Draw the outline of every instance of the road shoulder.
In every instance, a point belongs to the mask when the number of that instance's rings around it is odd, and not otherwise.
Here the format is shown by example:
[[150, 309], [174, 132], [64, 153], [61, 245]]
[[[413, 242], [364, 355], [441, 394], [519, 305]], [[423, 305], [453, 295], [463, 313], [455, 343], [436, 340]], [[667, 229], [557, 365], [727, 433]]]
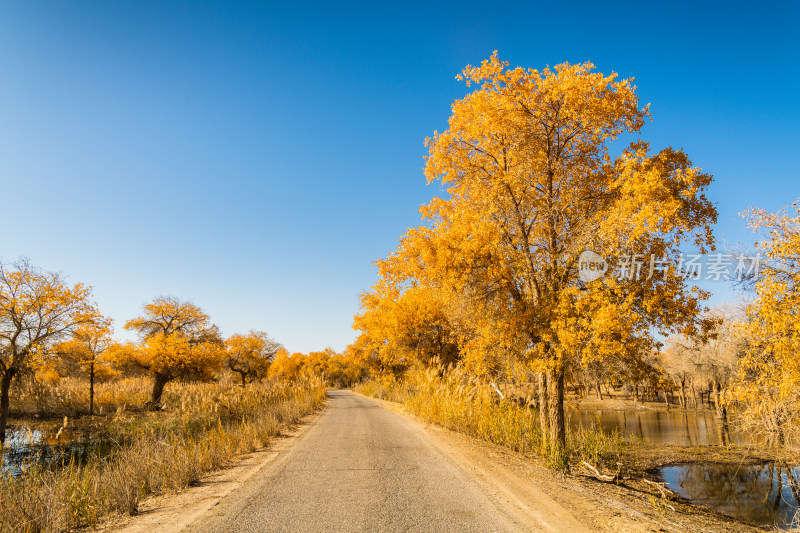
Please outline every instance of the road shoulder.
[[239, 457], [233, 465], [203, 477], [198, 485], [189, 488], [176, 494], [165, 494], [150, 498], [142, 502], [139, 513], [135, 516], [118, 516], [112, 518], [98, 530], [119, 533], [178, 533], [212, 509], [224, 498], [243, 486], [258, 473], [284, 455], [309, 430], [324, 411], [324, 409], [303, 418], [299, 424], [286, 430], [265, 448]]

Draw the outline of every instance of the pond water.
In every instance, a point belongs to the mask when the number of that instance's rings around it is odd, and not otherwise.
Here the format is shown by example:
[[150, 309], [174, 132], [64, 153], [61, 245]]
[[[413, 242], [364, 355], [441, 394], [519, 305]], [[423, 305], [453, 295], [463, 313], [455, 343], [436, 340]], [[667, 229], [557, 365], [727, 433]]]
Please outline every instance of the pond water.
[[567, 412], [572, 429], [580, 427], [589, 428], [598, 425], [607, 432], [619, 431], [623, 436], [633, 436], [653, 444], [688, 445], [724, 445], [731, 444], [746, 445], [751, 441], [725, 424], [720, 423], [714, 414], [708, 411], [689, 412], [681, 411], [668, 412], [649, 410], [627, 411], [623, 410], [573, 409]]
[[13, 431], [9, 431], [1, 452], [0, 472], [17, 476], [21, 474], [26, 467], [35, 464], [46, 467], [69, 463], [71, 461], [78, 463], [84, 463], [91, 457], [108, 454], [111, 449], [111, 444], [90, 438], [61, 442], [46, 442], [43, 433], [37, 430], [32, 431], [26, 428], [21, 428]]
[[785, 530], [795, 524], [800, 524], [800, 493], [800, 467], [788, 467], [775, 463], [767, 463], [762, 465], [749, 466], [714, 464], [707, 465], [691, 464], [676, 465], [662, 468], [661, 473], [668, 487], [692, 502], [710, 507], [725, 514], [757, 526], [770, 526]]

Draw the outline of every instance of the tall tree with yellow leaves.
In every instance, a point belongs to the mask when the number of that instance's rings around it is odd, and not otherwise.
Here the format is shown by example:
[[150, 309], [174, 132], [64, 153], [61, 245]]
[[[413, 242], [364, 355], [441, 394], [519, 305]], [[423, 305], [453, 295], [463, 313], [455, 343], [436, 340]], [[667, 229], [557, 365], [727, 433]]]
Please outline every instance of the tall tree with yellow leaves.
[[465, 359], [480, 362], [486, 340], [519, 348], [517, 357], [540, 375], [542, 426], [553, 466], [565, 468], [564, 375], [569, 360], [598, 360], [634, 339], [645, 346], [654, 330], [664, 332], [695, 329], [704, 293], [692, 293], [675, 268], [667, 268], [653, 276], [606, 278], [586, 284], [578, 279], [576, 268], [580, 254], [588, 248], [609, 259], [613, 269], [621, 264], [613, 258], [627, 255], [676, 262], [682, 245], [692, 243], [702, 252], [714, 247], [710, 226], [716, 219], [716, 210], [703, 194], [712, 178], [693, 166], [684, 152], [668, 148], [652, 155], [646, 142], [634, 141], [614, 159], [609, 153], [611, 142], [622, 134], [637, 134], [649, 115], [647, 106], [641, 110], [632, 81], [593, 72], [593, 64], [560, 64], [552, 70], [511, 69], [495, 55], [477, 67], [467, 66], [458, 78], [480, 87], [453, 105], [448, 129], [429, 138], [425, 172], [428, 182], [439, 181], [446, 187], [447, 198], [436, 198], [420, 210], [431, 225], [412, 230], [402, 239], [399, 250], [379, 264], [402, 290], [412, 280], [470, 300], [470, 331], [485, 342], [476, 343], [477, 353], [464, 353]]
[[91, 288], [79, 283], [70, 286], [60, 274], [45, 272], [31, 265], [28, 260], [22, 259], [16, 263], [8, 265], [0, 263], [0, 443], [4, 442], [9, 408], [9, 389], [14, 378], [22, 371], [38, 360], [54, 344], [64, 339], [83, 325], [91, 324], [99, 315], [91, 298]]

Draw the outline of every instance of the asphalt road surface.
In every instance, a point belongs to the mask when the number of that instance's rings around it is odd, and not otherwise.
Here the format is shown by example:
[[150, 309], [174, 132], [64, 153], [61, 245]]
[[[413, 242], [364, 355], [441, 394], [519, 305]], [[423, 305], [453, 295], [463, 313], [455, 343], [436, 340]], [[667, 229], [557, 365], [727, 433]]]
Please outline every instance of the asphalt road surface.
[[464, 532], [520, 531], [525, 530], [503, 506], [499, 498], [473, 478], [437, 447], [414, 422], [382, 407], [377, 402], [346, 391], [329, 391], [329, 405], [316, 421], [283, 456], [268, 465], [186, 530], [193, 533], [254, 532]]

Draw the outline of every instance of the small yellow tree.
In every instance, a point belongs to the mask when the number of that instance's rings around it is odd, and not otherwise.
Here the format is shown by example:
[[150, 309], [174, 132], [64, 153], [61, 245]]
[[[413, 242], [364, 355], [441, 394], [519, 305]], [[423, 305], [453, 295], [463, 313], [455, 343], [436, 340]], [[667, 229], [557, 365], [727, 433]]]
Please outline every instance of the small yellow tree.
[[113, 320], [98, 317], [95, 321], [82, 325], [75, 330], [70, 339], [58, 344], [55, 348], [55, 352], [62, 357], [72, 362], [89, 377], [89, 414], [94, 416], [94, 388], [97, 371], [103, 363], [102, 358], [108, 348], [112, 344]]
[[280, 348], [277, 352], [271, 365], [268, 371], [268, 378], [283, 381], [293, 381], [298, 379], [304, 363], [305, 358], [303, 354], [299, 353], [294, 353], [290, 355], [286, 349]]
[[154, 377], [151, 399], [152, 406], [159, 404], [165, 384], [177, 378], [191, 378], [202, 379], [212, 377], [220, 368], [225, 354], [224, 345], [216, 325], [212, 324], [208, 315], [196, 305], [171, 297], [159, 297], [144, 306], [145, 315], [127, 321], [125, 328], [139, 332], [142, 338], [141, 344], [118, 344], [109, 349], [109, 358], [121, 366], [130, 366], [146, 370]]
[[235, 334], [226, 340], [226, 364], [231, 371], [240, 375], [243, 388], [248, 381], [259, 380], [267, 376], [271, 362], [282, 347], [280, 343], [271, 338], [264, 331], [250, 331], [247, 335]]
[[436, 289], [422, 285], [415, 285], [402, 291], [384, 279], [361, 297], [362, 312], [355, 317], [354, 327], [367, 333], [375, 349], [380, 355], [382, 366], [386, 372], [400, 373], [415, 362], [426, 364], [435, 360], [445, 365], [454, 364], [459, 358], [458, 346], [448, 317], [447, 303]]

